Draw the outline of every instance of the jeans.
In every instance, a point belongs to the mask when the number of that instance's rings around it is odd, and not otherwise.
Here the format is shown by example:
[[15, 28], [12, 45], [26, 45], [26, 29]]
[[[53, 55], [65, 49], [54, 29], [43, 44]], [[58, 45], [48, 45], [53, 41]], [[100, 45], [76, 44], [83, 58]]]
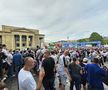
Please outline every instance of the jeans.
[[9, 65], [8, 68], [8, 77], [12, 77], [13, 73], [13, 65]]

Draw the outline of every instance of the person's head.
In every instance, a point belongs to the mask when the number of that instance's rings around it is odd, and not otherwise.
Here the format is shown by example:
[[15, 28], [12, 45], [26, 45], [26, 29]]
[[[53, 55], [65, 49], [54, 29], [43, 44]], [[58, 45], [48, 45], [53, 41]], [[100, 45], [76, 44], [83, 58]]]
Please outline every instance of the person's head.
[[12, 53], [12, 49], [11, 50], [10, 48], [9, 53]]
[[40, 49], [40, 47], [38, 46], [35, 47], [38, 49]]
[[94, 63], [98, 64], [99, 63], [99, 59], [98, 58], [94, 58], [93, 60], [93, 64]]
[[64, 53], [65, 56], [69, 55], [69, 50], [65, 50]]
[[88, 61], [87, 57], [86, 59], [85, 57], [83, 60], [84, 63], [87, 63]]
[[81, 63], [83, 63], [83, 60], [81, 59], [78, 61]]
[[33, 51], [29, 50], [28, 49], [28, 53], [31, 53]]
[[30, 49], [31, 48], [27, 48], [28, 52]]
[[49, 49], [48, 48], [45, 44], [45, 49]]
[[71, 62], [75, 64], [73, 65], [79, 65], [80, 63], [78, 59], [74, 58], [73, 57], [73, 62]]
[[76, 58], [73, 58], [73, 62], [76, 62], [77, 61]]
[[44, 56], [42, 57], [47, 58], [50, 56], [50, 51], [46, 50], [45, 49]]
[[56, 53], [53, 51], [51, 51], [51, 55], [54, 55]]
[[27, 57], [23, 60], [25, 61], [25, 65], [23, 65], [31, 70], [33, 67], [34, 69], [35, 63], [35, 62], [33, 58], [31, 57]]
[[15, 53], [19, 53], [21, 51], [17, 50], [16, 49]]
[[4, 43], [2, 46], [5, 50], [6, 46]]

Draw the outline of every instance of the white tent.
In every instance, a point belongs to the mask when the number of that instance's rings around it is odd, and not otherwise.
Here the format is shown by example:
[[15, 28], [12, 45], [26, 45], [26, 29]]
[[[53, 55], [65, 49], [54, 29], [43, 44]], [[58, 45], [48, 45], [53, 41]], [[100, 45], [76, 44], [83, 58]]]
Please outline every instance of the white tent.
[[104, 44], [104, 47], [108, 47], [107, 43], [105, 46]]

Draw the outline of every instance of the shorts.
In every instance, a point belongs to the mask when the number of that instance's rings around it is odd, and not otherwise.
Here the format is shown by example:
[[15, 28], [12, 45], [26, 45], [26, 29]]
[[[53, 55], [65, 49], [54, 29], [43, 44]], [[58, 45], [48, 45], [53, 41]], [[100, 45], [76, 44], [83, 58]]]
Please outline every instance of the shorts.
[[66, 85], [66, 81], [67, 79], [66, 75], [60, 75], [58, 76], [59, 78], [60, 85], [64, 85], [65, 86]]
[[81, 81], [81, 83], [84, 87], [86, 85], [87, 81], [87, 80], [82, 78]]

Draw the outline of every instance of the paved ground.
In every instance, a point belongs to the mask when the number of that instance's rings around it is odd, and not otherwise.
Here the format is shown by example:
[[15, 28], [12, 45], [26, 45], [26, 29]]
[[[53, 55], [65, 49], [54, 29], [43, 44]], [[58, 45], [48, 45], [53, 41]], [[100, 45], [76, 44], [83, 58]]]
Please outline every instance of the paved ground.
[[[15, 78], [11, 79], [6, 80], [7, 86], [9, 90], [18, 90], [18, 86], [17, 79]], [[66, 90], [69, 90], [69, 83], [67, 81]], [[56, 82], [57, 86], [56, 84], [57, 90], [59, 90], [58, 85], [58, 81]], [[104, 85], [105, 89], [106, 90], [108, 90], [108, 86]], [[106, 64], [107, 68], [108, 66], [108, 61]], [[43, 88], [40, 90], [45, 90]], [[36, 79], [36, 81], [37, 81], [37, 80]], [[75, 90], [75, 89], [74, 88], [74, 90]]]

